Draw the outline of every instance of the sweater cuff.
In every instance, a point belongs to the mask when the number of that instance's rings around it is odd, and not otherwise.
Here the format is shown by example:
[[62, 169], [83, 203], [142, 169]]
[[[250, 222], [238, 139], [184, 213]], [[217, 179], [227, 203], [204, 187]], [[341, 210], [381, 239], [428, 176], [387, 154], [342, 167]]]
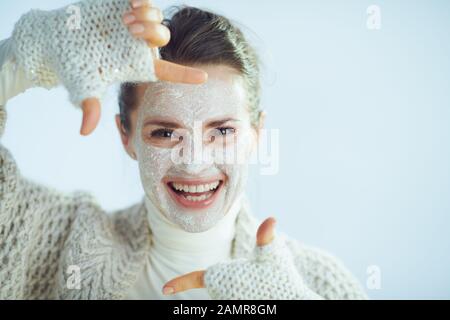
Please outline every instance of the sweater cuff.
[[[30, 88], [33, 87], [32, 83], [27, 78], [23, 69], [17, 65], [13, 51], [12, 45], [12, 39], [7, 39], [0, 42], [0, 106], [5, 106], [8, 100]], [[2, 124], [0, 124], [1, 129]]]

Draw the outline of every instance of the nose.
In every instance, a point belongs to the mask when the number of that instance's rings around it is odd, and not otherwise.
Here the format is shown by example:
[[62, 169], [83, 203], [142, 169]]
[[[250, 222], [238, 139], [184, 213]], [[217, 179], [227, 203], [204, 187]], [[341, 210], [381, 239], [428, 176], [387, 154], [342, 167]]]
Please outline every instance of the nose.
[[210, 165], [208, 164], [183, 164], [179, 166], [180, 171], [181, 171], [187, 175], [198, 176], [200, 176], [210, 168]]
[[197, 175], [202, 172], [211, 167], [213, 163], [213, 156], [211, 151], [207, 144], [204, 140], [201, 124], [194, 126], [193, 133], [185, 137], [184, 137], [182, 145], [183, 153], [183, 159], [182, 163], [179, 168], [189, 174]]
[[192, 141], [189, 143], [190, 145], [186, 150], [188, 154], [186, 159], [183, 162], [181, 166], [184, 171], [189, 174], [194, 174], [196, 175], [210, 168], [214, 161], [213, 161], [211, 153], [209, 148], [203, 144], [202, 140], [197, 141]]

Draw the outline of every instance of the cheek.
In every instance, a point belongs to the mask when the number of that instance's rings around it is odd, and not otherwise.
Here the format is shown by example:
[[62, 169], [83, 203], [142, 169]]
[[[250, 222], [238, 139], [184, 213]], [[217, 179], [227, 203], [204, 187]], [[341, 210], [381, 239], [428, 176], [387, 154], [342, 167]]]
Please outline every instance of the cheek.
[[141, 142], [136, 145], [137, 147], [137, 156], [142, 178], [145, 183], [151, 183], [156, 184], [161, 181], [169, 169], [171, 165], [171, 151], [167, 149], [156, 148], [145, 144]]
[[213, 162], [219, 165], [231, 166], [240, 165], [244, 165], [248, 163], [251, 155], [254, 142], [254, 136], [250, 130], [244, 129], [246, 130], [239, 130], [237, 134], [221, 138], [211, 144], [211, 154], [213, 158]]

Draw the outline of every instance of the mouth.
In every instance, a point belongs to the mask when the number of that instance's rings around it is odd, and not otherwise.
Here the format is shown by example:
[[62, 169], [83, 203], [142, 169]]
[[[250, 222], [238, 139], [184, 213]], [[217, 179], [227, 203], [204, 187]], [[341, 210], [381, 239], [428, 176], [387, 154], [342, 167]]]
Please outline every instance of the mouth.
[[196, 210], [206, 209], [214, 203], [221, 191], [224, 184], [224, 180], [217, 179], [204, 181], [199, 180], [195, 181], [181, 180], [177, 180], [167, 181], [166, 184], [169, 193], [174, 201], [180, 206], [187, 209]]

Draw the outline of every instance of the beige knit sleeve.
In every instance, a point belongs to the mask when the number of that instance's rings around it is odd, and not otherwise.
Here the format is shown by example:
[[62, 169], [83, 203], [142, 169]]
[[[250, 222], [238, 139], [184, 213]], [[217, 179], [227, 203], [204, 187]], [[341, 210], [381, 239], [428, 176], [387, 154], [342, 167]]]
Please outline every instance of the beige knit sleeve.
[[[5, 129], [7, 117], [6, 108], [6, 104], [8, 100], [20, 92], [25, 90], [29, 83], [25, 79], [21, 77], [23, 74], [16, 66], [12, 52], [10, 39], [0, 41], [0, 200], [4, 200], [7, 193], [14, 189], [17, 174], [16, 165], [8, 150], [3, 146], [1, 142]], [[0, 216], [3, 214], [0, 211]]]
[[[61, 264], [61, 253], [65, 247], [66, 242], [78, 214], [86, 204], [94, 202], [91, 196], [84, 192], [77, 192], [66, 194], [44, 186], [22, 177], [15, 161], [10, 152], [0, 142], [0, 299], [52, 299], [57, 281], [56, 277], [58, 269]], [[0, 129], [3, 130], [6, 118], [6, 112], [0, 105]]]
[[[15, 160], [9, 150], [2, 145], [1, 139], [5, 129], [7, 114], [4, 104], [6, 100], [26, 89], [23, 82], [17, 78], [11, 60], [6, 59], [8, 64], [8, 68], [3, 68], [0, 60], [0, 89], [5, 100], [0, 106], [0, 299], [34, 299], [51, 298], [55, 282], [54, 278], [59, 264], [60, 254], [78, 209], [86, 199], [81, 193], [71, 194], [64, 194], [33, 182], [21, 176]], [[3, 50], [0, 54], [0, 58], [8, 57]], [[7, 48], [0, 44], [0, 48]]]
[[11, 38], [0, 41], [0, 106], [5, 106], [8, 100], [25, 91], [33, 86], [26, 76], [25, 70], [21, 67], [18, 64], [13, 53], [13, 40]]
[[[9, 150], [2, 145], [0, 140], [0, 299], [34, 299], [51, 298], [55, 282], [55, 277], [59, 264], [60, 255], [76, 215], [79, 208], [86, 200], [81, 193], [71, 194], [63, 194], [22, 177], [15, 161]], [[0, 132], [3, 132], [6, 120], [6, 113], [4, 107], [0, 105]]]
[[31, 85], [29, 81], [24, 77], [24, 72], [16, 64], [12, 50], [12, 46], [11, 39], [0, 41], [0, 187], [0, 199], [3, 200], [6, 194], [10, 191], [14, 189], [17, 173], [16, 165], [14, 160], [7, 149], [2, 145], [1, 140], [5, 130], [7, 117], [6, 108], [6, 104], [9, 99], [29, 88]]

